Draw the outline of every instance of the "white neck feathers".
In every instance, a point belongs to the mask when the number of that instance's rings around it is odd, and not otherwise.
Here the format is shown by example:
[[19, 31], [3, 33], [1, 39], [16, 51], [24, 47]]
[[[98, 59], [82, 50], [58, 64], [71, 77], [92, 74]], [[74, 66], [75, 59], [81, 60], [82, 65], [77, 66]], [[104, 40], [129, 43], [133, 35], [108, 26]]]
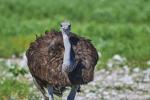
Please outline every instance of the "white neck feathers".
[[63, 64], [70, 65], [71, 61], [70, 62], [71, 58], [71, 54], [70, 56], [71, 52], [71, 46], [69, 38], [67, 34], [62, 32], [63, 37], [63, 41], [65, 50], [64, 53]]

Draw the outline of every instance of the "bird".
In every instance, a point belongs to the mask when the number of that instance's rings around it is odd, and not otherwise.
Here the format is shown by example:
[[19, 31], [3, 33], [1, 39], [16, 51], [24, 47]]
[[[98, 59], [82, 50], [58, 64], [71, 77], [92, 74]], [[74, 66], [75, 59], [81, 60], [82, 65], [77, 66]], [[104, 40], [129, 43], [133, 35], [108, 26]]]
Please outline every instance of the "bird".
[[69, 87], [71, 88], [70, 92], [67, 97], [67, 100], [74, 100], [77, 92], [81, 91], [80, 90], [81, 85], [85, 85], [92, 81], [94, 77], [94, 70], [97, 63], [99, 59], [97, 50], [96, 49], [92, 43], [90, 39], [87, 39], [83, 37], [79, 36], [75, 33], [71, 32], [71, 23], [68, 21], [64, 21], [60, 23], [60, 31], [53, 30], [48, 32], [47, 30], [44, 35], [39, 36], [39, 38], [37, 35], [35, 41], [31, 42], [26, 52], [27, 62], [28, 67], [31, 74], [33, 78], [33, 81], [38, 89], [42, 93], [45, 100], [51, 100], [55, 99], [53, 95], [61, 96], [62, 97], [65, 90]]

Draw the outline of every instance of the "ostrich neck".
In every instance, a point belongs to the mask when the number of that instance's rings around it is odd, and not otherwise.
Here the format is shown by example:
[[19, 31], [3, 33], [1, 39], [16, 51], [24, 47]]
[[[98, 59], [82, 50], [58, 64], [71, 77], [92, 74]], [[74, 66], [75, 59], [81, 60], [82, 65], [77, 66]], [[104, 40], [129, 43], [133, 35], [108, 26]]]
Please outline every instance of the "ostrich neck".
[[65, 48], [64, 53], [63, 64], [65, 64], [70, 65], [71, 61], [71, 54], [70, 56], [71, 52], [71, 45], [68, 35], [64, 32], [62, 31], [63, 38], [64, 48]]

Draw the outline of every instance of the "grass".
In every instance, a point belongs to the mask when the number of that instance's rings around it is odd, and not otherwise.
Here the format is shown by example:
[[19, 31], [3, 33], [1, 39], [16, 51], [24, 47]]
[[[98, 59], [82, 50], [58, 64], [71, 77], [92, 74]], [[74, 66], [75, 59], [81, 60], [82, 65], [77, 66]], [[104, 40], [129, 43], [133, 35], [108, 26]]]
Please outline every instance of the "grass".
[[20, 100], [18, 99], [23, 99], [27, 98], [29, 92], [29, 88], [27, 84], [19, 82], [15, 80], [9, 79], [4, 80], [2, 83], [1, 81], [0, 96], [0, 100], [4, 100], [13, 99], [14, 98]]
[[[93, 43], [96, 47], [98, 51], [102, 53], [101, 64], [102, 65], [98, 65], [98, 68], [105, 67], [106, 63], [113, 55], [118, 54], [126, 57], [129, 65], [133, 66], [138, 66], [141, 68], [147, 68], [146, 62], [150, 59], [150, 12], [150, 0], [88, 0], [59, 0], [55, 1], [51, 0], [0, 0], [0, 57], [4, 57], [7, 58], [12, 56], [13, 54], [18, 55], [23, 52], [28, 48], [30, 42], [35, 40], [35, 34], [39, 34], [44, 33], [45, 30], [50, 30], [50, 28], [54, 28], [58, 29], [60, 22], [66, 19], [71, 21], [72, 25], [72, 31], [76, 33], [81, 36], [91, 39]], [[0, 95], [0, 100], [9, 100], [7, 99], [16, 100], [23, 100], [28, 98], [28, 100], [38, 100], [39, 97], [36, 97], [35, 92], [31, 91], [31, 87], [28, 83], [21, 80], [20, 81], [15, 77], [7, 77], [1, 76], [5, 72], [8, 74], [13, 73], [20, 73], [20, 71], [13, 70], [11, 73], [6, 66], [0, 63]]]
[[[21, 79], [20, 81], [16, 79], [20, 77], [17, 77], [22, 74], [18, 71], [18, 76], [15, 76], [15, 75], [12, 70], [12, 68], [8, 67], [4, 62], [0, 61], [0, 100], [10, 100], [8, 99], [15, 100], [24, 100], [29, 96], [27, 95], [31, 94], [30, 92], [29, 85], [26, 81], [22, 80]], [[17, 69], [17, 67], [13, 67], [15, 68], [13, 70]]]
[[101, 51], [102, 55], [102, 65], [100, 66], [105, 66], [106, 62], [110, 58], [115, 54], [119, 54], [128, 58], [128, 63], [134, 66], [147, 67], [146, 64], [147, 61], [150, 60], [150, 38], [149, 40], [150, 34], [150, 0], [138, 0], [134, 1], [128, 0], [124, 1], [120, 0], [81, 0], [75, 0], [77, 1], [69, 0], [58, 0], [54, 2], [53, 0], [43, 0], [45, 1], [37, 0], [22, 0], [24, 1], [18, 0], [0, 0], [0, 14], [1, 12], [0, 21], [0, 57], [9, 57], [13, 54], [18, 55], [23, 52], [28, 48], [30, 42], [35, 40], [35, 34], [39, 34], [44, 33], [45, 30], [50, 30], [50, 28], [54, 28], [59, 29], [59, 24], [62, 20], [66, 19], [71, 21], [72, 25], [72, 31], [80, 35], [88, 38], [92, 40], [98, 51]]
[[24, 72], [26, 71], [26, 69], [18, 67], [19, 66], [7, 66], [5, 63], [5, 62], [0, 61], [0, 100], [40, 100], [40, 96], [42, 96], [38, 94], [41, 93], [34, 87], [33, 82], [29, 81], [24, 75], [28, 73]]

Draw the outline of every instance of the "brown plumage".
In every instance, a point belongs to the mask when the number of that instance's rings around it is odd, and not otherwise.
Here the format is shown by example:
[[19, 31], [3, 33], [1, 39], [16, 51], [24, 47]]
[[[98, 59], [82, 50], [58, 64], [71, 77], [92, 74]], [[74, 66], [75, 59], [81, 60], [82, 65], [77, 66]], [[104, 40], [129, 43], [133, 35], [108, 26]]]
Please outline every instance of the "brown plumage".
[[[46, 32], [44, 36], [38, 37], [35, 41], [31, 43], [29, 48], [26, 53], [26, 54], [28, 61], [28, 66], [30, 71], [32, 75], [40, 86], [41, 88], [42, 89], [43, 89], [49, 85], [53, 86], [54, 88], [54, 93], [58, 95], [61, 95], [66, 86], [77, 85], [82, 84], [86, 84], [91, 81], [93, 80], [94, 70], [96, 64], [98, 60], [98, 54], [96, 50], [89, 40], [78, 36], [73, 33], [70, 33], [69, 36], [70, 43], [71, 43], [75, 59], [75, 63], [76, 67], [73, 71], [68, 74], [68, 77], [65, 76], [61, 71], [61, 66], [62, 68], [64, 49], [63, 40], [61, 32], [51, 31], [53, 32]], [[56, 91], [58, 87], [61, 92]]]

